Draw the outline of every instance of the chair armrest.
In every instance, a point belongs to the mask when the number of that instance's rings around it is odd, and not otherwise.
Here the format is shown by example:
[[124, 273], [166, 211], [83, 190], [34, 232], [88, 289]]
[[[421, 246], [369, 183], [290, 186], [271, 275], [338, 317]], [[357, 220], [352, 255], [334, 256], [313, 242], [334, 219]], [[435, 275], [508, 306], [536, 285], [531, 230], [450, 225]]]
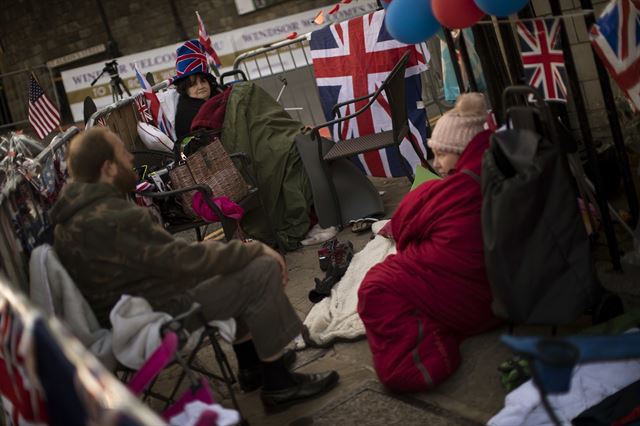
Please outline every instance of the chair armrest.
[[[139, 192], [138, 194], [145, 197], [161, 199], [175, 196], [192, 191], [197, 191], [201, 193], [204, 201], [213, 212], [218, 216], [219, 220], [223, 225], [223, 227], [228, 226], [228, 222], [232, 221], [235, 227], [235, 220], [227, 217], [218, 206], [211, 200], [214, 196], [211, 187], [201, 184], [191, 186], [170, 191], [158, 192]], [[227, 234], [226, 229], [225, 230], [225, 235], [231, 236], [234, 234]]]
[[205, 200], [213, 196], [212, 190], [208, 186], [204, 185], [196, 185], [187, 187], [169, 191], [159, 192], [155, 192], [147, 191], [136, 193], [142, 196], [152, 198], [157, 198], [159, 199], [172, 197], [188, 192], [195, 191], [199, 191], [205, 198]]
[[326, 127], [349, 120], [361, 114], [371, 107], [373, 103], [381, 93], [385, 87], [384, 83], [378, 90], [372, 94], [362, 98], [361, 100], [371, 98], [364, 107], [347, 116], [338, 118], [324, 123], [317, 126], [312, 129], [312, 134], [319, 134], [319, 129]]
[[225, 77], [229, 77], [237, 74], [238, 76], [239, 74], [242, 79], [242, 81], [247, 81], [247, 79], [246, 75], [243, 70], [238, 69], [234, 69], [221, 74], [220, 79], [220, 84], [224, 86], [225, 85], [224, 81]]
[[335, 116], [336, 114], [340, 115], [339, 111], [340, 107], [360, 101], [367, 99], [377, 94], [375, 92], [364, 96], [350, 100], [335, 104], [333, 107], [332, 111], [332, 115]]

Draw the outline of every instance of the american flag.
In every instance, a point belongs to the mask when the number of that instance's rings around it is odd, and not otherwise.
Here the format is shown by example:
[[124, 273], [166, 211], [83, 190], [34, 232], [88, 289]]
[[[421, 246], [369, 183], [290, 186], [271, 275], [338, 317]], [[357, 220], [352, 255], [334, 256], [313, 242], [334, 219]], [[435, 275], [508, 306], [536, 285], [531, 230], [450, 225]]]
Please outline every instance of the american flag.
[[199, 40], [205, 50], [211, 58], [216, 68], [219, 68], [221, 65], [220, 59], [214, 49], [210, 38], [207, 33], [202, 20], [198, 12], [196, 10], [196, 14], [198, 22], [198, 34]]
[[[420, 73], [427, 69], [425, 58], [415, 46], [401, 43], [393, 39], [386, 30], [384, 23], [386, 13], [382, 10], [367, 15], [331, 25], [313, 32], [310, 41], [311, 54], [322, 106], [327, 120], [333, 119], [332, 108], [337, 103], [364, 96], [377, 90], [398, 61], [407, 50], [412, 51], [405, 73], [406, 103], [409, 117], [410, 133], [400, 146], [401, 154], [413, 168], [421, 162], [412, 146], [412, 142], [426, 157], [426, 142], [427, 130], [425, 109], [418, 109], [418, 103], [421, 99], [421, 86]], [[338, 135], [337, 125], [332, 130], [334, 140], [344, 140], [390, 130], [392, 126], [389, 104], [385, 96], [380, 96], [368, 111], [349, 121], [343, 123], [342, 134]], [[405, 176], [401, 163], [393, 149], [385, 149], [361, 154], [352, 160], [367, 174], [380, 177]], [[368, 100], [341, 107], [340, 113], [343, 117], [364, 106]]]
[[560, 35], [560, 18], [550, 19], [540, 19], [529, 21], [518, 21], [517, 26], [525, 75], [529, 85], [541, 91], [545, 99], [567, 101], [567, 91], [566, 84], [567, 78], [565, 64]]
[[141, 87], [145, 98], [150, 106], [151, 112], [151, 116], [159, 129], [173, 140], [176, 140], [175, 131], [169, 119], [166, 115], [159, 100], [153, 90], [149, 82], [145, 79], [137, 66], [135, 66], [135, 70], [136, 76]]
[[640, 0], [613, 0], [605, 9], [600, 17], [591, 29], [591, 36], [592, 44], [611, 76], [635, 106], [636, 110], [640, 110]]
[[152, 123], [153, 119], [150, 114], [145, 96], [141, 94], [134, 98], [134, 104], [138, 112], [141, 121], [145, 123]]
[[49, 99], [33, 74], [30, 75], [29, 90], [28, 113], [28, 120], [39, 138], [44, 139], [49, 133], [60, 125], [60, 115], [56, 107]]

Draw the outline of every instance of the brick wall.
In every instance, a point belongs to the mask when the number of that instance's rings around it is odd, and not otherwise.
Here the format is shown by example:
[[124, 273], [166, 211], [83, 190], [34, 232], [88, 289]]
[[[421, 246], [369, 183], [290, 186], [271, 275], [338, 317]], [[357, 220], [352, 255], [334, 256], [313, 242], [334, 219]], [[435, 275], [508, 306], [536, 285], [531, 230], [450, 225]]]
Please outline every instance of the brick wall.
[[[335, 3], [335, 0], [290, 0], [249, 14], [238, 16], [234, 0], [175, 0], [177, 19], [173, 16], [170, 0], [101, 0], [114, 39], [122, 56], [167, 45], [183, 40], [181, 25], [188, 37], [197, 37], [196, 9], [206, 21], [208, 31], [212, 34], [222, 32]], [[0, 74], [42, 65], [50, 60], [97, 45], [107, 43], [108, 36], [100, 15], [96, 0], [15, 0], [3, 2], [3, 10], [0, 16]], [[14, 121], [23, 119], [26, 114], [25, 96], [26, 90], [26, 75], [9, 78], [4, 83]], [[69, 64], [68, 69], [106, 59], [107, 53]], [[44, 73], [40, 78], [48, 94], [52, 86]], [[58, 80], [59, 94], [64, 92]]]

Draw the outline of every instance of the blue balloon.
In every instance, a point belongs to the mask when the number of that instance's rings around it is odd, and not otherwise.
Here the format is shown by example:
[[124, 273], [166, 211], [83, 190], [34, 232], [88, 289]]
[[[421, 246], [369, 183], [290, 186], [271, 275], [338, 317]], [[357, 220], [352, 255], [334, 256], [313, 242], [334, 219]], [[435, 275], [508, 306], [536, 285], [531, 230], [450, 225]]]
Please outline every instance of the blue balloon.
[[387, 30], [394, 39], [407, 44], [414, 44], [422, 42], [430, 38], [437, 32], [440, 27], [440, 23], [435, 18], [432, 11], [431, 0], [393, 0], [389, 5], [387, 9], [385, 22]]
[[475, 0], [476, 5], [484, 12], [490, 15], [502, 17], [508, 16], [518, 12], [530, 1], [528, 0]]
[[384, 0], [380, 0], [380, 3], [384, 9], [387, 9], [389, 7], [390, 3]]

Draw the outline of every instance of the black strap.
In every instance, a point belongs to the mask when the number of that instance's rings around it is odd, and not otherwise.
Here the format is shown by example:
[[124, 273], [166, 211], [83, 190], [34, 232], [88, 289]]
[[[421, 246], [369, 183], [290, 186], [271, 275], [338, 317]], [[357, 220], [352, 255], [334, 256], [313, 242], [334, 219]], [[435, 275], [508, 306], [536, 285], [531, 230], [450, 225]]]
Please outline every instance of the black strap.
[[481, 179], [479, 175], [472, 171], [468, 169], [464, 169], [460, 171], [466, 174], [476, 181], [479, 185], [481, 183]]

